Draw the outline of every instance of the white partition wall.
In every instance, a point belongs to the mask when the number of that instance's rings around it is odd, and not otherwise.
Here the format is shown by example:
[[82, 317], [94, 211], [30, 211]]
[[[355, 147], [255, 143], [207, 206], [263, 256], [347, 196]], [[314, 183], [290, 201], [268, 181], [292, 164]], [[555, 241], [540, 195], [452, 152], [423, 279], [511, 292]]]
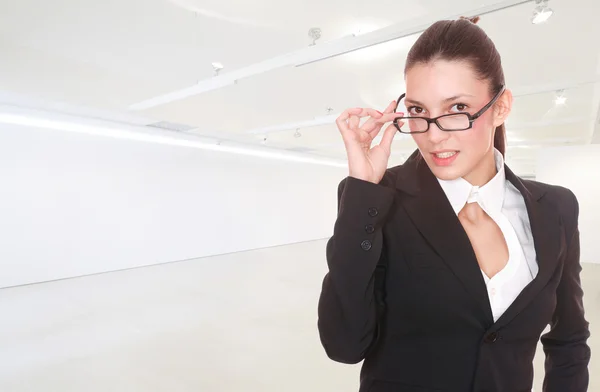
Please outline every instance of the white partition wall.
[[600, 145], [579, 146], [543, 149], [539, 152], [536, 177], [538, 181], [564, 186], [572, 190], [578, 198], [580, 206], [579, 224], [581, 235], [581, 260], [585, 262], [600, 263]]
[[82, 134], [2, 125], [0, 129], [0, 280], [0, 287], [4, 287], [167, 262], [325, 238], [331, 234], [336, 212], [337, 184], [348, 172], [344, 168], [253, 157], [181, 147], [113, 139]]

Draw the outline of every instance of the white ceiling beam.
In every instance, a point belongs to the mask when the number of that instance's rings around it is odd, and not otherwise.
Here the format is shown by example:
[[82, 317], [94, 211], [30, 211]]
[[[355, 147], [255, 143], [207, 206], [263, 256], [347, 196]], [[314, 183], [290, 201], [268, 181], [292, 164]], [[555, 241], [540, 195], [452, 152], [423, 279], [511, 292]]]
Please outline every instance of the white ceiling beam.
[[525, 131], [529, 129], [540, 128], [559, 125], [565, 125], [581, 123], [587, 123], [592, 119], [588, 116], [574, 116], [570, 117], [558, 117], [553, 119], [547, 120], [536, 121], [528, 122], [515, 122], [514, 126], [512, 121], [508, 120], [506, 123], [507, 131], [512, 134], [515, 131]]
[[368, 33], [356, 36], [353, 35], [308, 47], [245, 67], [234, 71], [223, 73], [208, 79], [202, 80], [193, 86], [148, 99], [134, 104], [129, 107], [130, 110], [142, 110], [169, 103], [235, 84], [240, 80], [287, 66], [300, 66], [335, 57], [358, 50], [412, 35], [423, 31], [436, 21], [446, 19], [455, 19], [461, 16], [468, 16], [483, 15], [531, 2], [534, 0], [503, 0], [474, 9], [463, 9], [453, 15], [432, 14], [425, 18], [416, 19], [410, 23], [399, 23]]
[[508, 137], [507, 143], [508, 149], [515, 148], [538, 148], [557, 145], [582, 144], [587, 144], [586, 137], [560, 137], [558, 138], [548, 138], [525, 141], [511, 141]]
[[521, 97], [557, 91], [560, 90], [567, 90], [600, 83], [600, 76], [596, 77], [597, 78], [574, 80], [573, 78], [566, 80], [559, 81], [546, 84], [517, 86], [511, 89], [514, 97]]
[[260, 135], [265, 135], [273, 133], [286, 131], [299, 129], [303, 129], [323, 125], [327, 125], [335, 123], [335, 121], [340, 114], [332, 114], [334, 115], [329, 115], [315, 118], [311, 120], [307, 120], [282, 124], [260, 128], [248, 130], [243, 133], [249, 134]]

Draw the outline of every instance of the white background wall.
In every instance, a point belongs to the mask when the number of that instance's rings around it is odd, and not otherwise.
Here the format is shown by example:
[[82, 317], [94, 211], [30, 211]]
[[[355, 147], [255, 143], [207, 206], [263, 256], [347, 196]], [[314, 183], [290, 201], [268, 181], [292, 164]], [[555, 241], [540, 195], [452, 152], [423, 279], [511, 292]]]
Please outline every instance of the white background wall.
[[348, 172], [342, 168], [258, 158], [187, 148], [98, 137], [81, 134], [1, 125], [0, 131], [0, 283], [3, 287], [127, 268], [330, 237], [336, 212], [337, 184]]
[[577, 197], [580, 205], [579, 227], [581, 234], [581, 261], [586, 262], [600, 263], [600, 210], [599, 206], [600, 190], [600, 145], [588, 145], [571, 147], [549, 148], [539, 151], [536, 179], [542, 182], [564, 186], [572, 190]]

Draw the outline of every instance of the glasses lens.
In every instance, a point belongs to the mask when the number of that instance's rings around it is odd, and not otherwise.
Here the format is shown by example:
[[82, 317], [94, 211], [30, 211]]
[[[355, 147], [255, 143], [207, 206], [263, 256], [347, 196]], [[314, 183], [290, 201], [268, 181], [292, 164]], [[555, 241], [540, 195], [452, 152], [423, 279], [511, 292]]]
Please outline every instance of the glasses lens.
[[453, 115], [446, 116], [438, 118], [438, 123], [443, 130], [450, 131], [463, 130], [468, 129], [470, 124], [469, 117], [465, 114], [455, 114]]
[[425, 132], [428, 128], [428, 124], [427, 120], [420, 118], [405, 118], [401, 120], [405, 123], [404, 124], [401, 131], [408, 133], [414, 133]]

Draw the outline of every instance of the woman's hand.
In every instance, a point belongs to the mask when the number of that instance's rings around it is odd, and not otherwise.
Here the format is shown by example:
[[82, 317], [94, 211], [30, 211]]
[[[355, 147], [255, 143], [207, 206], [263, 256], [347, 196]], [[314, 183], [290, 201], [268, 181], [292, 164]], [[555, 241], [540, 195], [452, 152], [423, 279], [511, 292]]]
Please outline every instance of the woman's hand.
[[[404, 115], [400, 113], [393, 113], [397, 102], [393, 101], [383, 113], [373, 109], [361, 108], [348, 109], [341, 114], [336, 121], [337, 126], [342, 136], [347, 153], [349, 165], [349, 176], [374, 183], [379, 183], [386, 171], [391, 151], [391, 146], [394, 136], [397, 131], [394, 124], [390, 124], [385, 130], [380, 144], [372, 147], [373, 140], [379, 133], [385, 123], [391, 121], [395, 118]], [[368, 117], [367, 121], [360, 125], [361, 119]]]

